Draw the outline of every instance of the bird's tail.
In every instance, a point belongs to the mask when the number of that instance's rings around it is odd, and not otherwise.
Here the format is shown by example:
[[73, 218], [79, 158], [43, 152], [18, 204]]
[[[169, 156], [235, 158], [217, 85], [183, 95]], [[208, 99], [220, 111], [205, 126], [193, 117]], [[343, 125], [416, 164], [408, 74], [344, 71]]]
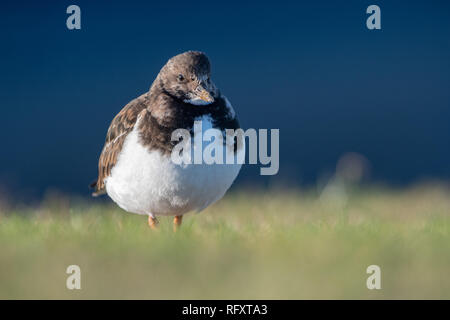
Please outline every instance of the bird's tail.
[[106, 194], [106, 190], [104, 188], [100, 190], [97, 189], [97, 181], [92, 182], [89, 186], [91, 188], [96, 190], [92, 193], [93, 198], [94, 197], [96, 197], [101, 196], [105, 194]]

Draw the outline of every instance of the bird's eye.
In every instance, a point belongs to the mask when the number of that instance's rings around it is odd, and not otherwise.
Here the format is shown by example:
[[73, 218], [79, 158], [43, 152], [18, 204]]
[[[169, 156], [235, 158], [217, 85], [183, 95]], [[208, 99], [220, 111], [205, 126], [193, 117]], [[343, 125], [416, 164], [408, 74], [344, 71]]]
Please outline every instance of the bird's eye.
[[191, 80], [194, 81], [195, 80], [195, 76], [193, 75], [191, 75]]
[[184, 80], [184, 76], [181, 74], [179, 74], [177, 78], [179, 80], [177, 81], [181, 81], [180, 82]]

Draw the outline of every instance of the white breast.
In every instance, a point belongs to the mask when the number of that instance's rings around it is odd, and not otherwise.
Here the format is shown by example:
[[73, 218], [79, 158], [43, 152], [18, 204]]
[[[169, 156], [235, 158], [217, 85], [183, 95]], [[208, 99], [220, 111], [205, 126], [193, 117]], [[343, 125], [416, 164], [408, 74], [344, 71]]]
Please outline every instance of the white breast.
[[[158, 150], [150, 151], [140, 143], [136, 124], [134, 130], [127, 136], [117, 162], [106, 181], [106, 190], [108, 194], [120, 207], [129, 212], [138, 214], [161, 215], [180, 215], [193, 210], [200, 211], [221, 198], [231, 185], [241, 168], [241, 164], [186, 164], [178, 165], [173, 163], [169, 155], [164, 155]], [[204, 130], [211, 127], [210, 118], [202, 118]]]

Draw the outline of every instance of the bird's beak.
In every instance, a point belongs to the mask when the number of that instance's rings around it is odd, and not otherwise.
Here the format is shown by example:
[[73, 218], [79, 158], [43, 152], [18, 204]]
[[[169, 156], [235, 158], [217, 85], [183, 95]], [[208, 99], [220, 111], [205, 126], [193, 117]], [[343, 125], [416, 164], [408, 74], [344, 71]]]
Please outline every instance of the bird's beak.
[[204, 101], [210, 103], [214, 101], [214, 98], [204, 85], [199, 85], [197, 88], [197, 96], [199, 99]]
[[211, 103], [215, 100], [214, 99], [208, 91], [202, 88], [198, 95], [198, 97], [202, 100], [206, 102]]

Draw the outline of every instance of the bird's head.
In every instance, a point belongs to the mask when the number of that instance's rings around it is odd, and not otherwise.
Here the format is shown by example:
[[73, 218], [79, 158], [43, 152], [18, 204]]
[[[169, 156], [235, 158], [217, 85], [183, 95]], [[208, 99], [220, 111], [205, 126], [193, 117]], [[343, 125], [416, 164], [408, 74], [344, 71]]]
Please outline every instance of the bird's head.
[[171, 58], [161, 70], [159, 76], [160, 84], [163, 90], [172, 96], [185, 102], [194, 105], [207, 105], [213, 103], [217, 94], [217, 89], [210, 77], [210, 63], [208, 58], [204, 53], [195, 51], [188, 51]]

